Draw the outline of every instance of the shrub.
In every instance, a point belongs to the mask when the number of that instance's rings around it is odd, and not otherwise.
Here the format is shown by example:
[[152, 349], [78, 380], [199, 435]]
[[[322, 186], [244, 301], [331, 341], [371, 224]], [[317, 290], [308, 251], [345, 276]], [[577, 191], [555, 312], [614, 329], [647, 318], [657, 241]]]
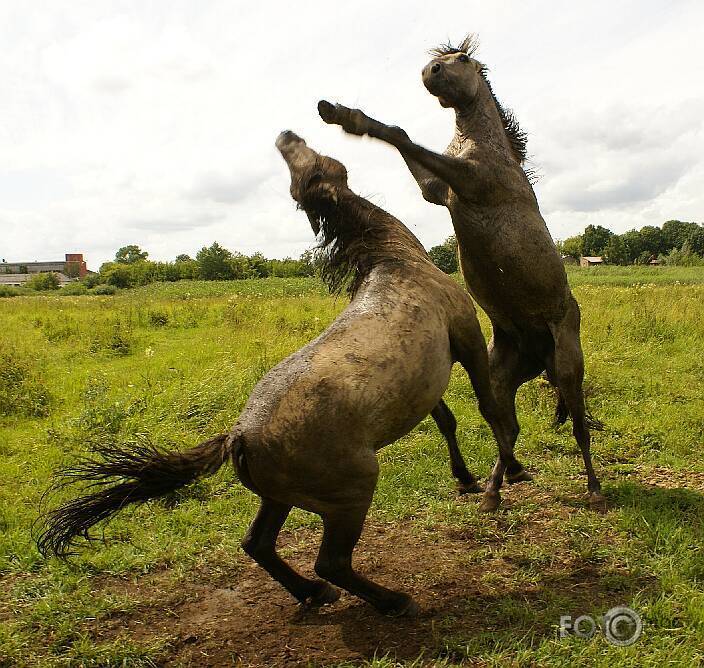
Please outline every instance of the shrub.
[[52, 272], [45, 273], [40, 273], [32, 275], [25, 283], [27, 287], [37, 291], [48, 290], [57, 290], [60, 286], [59, 278], [57, 274]]
[[83, 278], [81, 282], [89, 289], [93, 288], [100, 284], [101, 280], [100, 274], [96, 273], [90, 273]]
[[116, 294], [117, 290], [113, 285], [100, 284], [91, 291], [92, 294], [100, 296], [105, 295], [112, 295]]
[[84, 283], [78, 282], [73, 282], [68, 284], [61, 289], [61, 294], [69, 296], [76, 296], [85, 295], [88, 293], [88, 289]]
[[30, 417], [42, 417], [47, 415], [49, 411], [50, 395], [31, 360], [12, 349], [2, 349], [0, 353], [0, 415], [5, 416], [16, 415]]
[[155, 327], [162, 327], [167, 325], [169, 321], [169, 314], [165, 311], [150, 311], [148, 315], [148, 319], [150, 326]]
[[2, 285], [4, 286], [0, 286], [0, 298], [20, 296], [23, 293], [15, 287], [11, 286], [6, 286]]

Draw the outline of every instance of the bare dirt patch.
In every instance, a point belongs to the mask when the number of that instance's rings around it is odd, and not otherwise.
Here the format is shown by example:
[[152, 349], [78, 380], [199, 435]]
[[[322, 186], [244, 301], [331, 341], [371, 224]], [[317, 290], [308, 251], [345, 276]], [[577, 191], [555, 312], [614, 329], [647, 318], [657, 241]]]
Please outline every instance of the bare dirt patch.
[[[411, 593], [421, 605], [422, 614], [416, 619], [382, 617], [366, 604], [344, 592], [340, 602], [317, 611], [300, 609], [289, 595], [263, 571], [244, 557], [237, 560], [234, 573], [206, 569], [175, 585], [167, 570], [143, 577], [133, 583], [105, 582], [105, 589], [137, 592], [141, 603], [135, 612], [103, 620], [89, 631], [97, 641], [124, 635], [138, 641], [165, 636], [171, 640], [161, 666], [253, 666], [328, 665], [343, 661], [356, 661], [386, 655], [399, 659], [414, 659], [423, 654], [430, 660], [448, 652], [444, 639], [451, 637], [464, 641], [512, 626], [517, 633], [554, 637], [558, 619], [551, 611], [558, 596], [566, 614], [610, 606], [616, 598], [647, 585], [643, 578], [630, 578], [626, 572], [616, 588], [597, 565], [581, 562], [555, 527], [570, 509], [554, 504], [554, 498], [530, 486], [521, 486], [520, 498], [546, 503], [545, 512], [538, 513], [519, 528], [519, 540], [550, 546], [550, 559], [526, 577], [531, 565], [517, 550], [515, 555], [500, 552], [500, 538], [476, 540], [471, 532], [449, 527], [426, 527], [414, 521], [390, 524], [369, 523], [355, 553], [357, 569], [376, 581]], [[279, 543], [282, 554], [300, 571], [311, 575], [320, 535], [314, 530], [283, 531]], [[530, 610], [528, 618], [505, 616], [513, 604], [520, 610]], [[500, 515], [494, 521], [500, 526], [503, 521]]]

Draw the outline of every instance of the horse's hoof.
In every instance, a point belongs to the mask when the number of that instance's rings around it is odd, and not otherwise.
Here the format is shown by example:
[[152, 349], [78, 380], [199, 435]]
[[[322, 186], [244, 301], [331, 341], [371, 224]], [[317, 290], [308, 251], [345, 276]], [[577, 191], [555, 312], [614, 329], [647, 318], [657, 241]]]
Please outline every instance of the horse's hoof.
[[594, 491], [589, 493], [588, 501], [590, 506], [595, 510], [604, 512], [607, 508], [607, 501], [605, 496], [599, 491]]
[[335, 106], [329, 102], [325, 100], [320, 100], [318, 103], [318, 111], [320, 116], [323, 121], [329, 124], [336, 122]]
[[482, 493], [484, 490], [476, 481], [471, 483], [466, 483], [458, 482], [457, 486], [458, 494], [461, 495]]
[[514, 474], [506, 474], [505, 478], [507, 483], [514, 484], [520, 482], [529, 482], [533, 480], [533, 477], [524, 469], [523, 469]]
[[303, 605], [307, 608], [316, 608], [325, 605], [335, 603], [340, 597], [340, 590], [325, 582], [320, 582], [318, 590], [312, 595], [306, 599]]
[[498, 508], [500, 504], [500, 496], [497, 492], [496, 494], [485, 494], [484, 498], [482, 502], [479, 507], [480, 512], [488, 513], [495, 512]]
[[400, 600], [396, 603], [384, 609], [383, 611], [385, 615], [393, 617], [414, 617], [418, 616], [420, 609], [419, 605], [409, 595], [400, 595]]

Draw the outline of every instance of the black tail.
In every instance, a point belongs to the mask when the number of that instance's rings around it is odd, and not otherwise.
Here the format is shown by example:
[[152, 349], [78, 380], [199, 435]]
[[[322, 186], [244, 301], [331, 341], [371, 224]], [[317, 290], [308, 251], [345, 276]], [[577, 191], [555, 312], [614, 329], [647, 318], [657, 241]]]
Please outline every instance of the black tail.
[[101, 460], [85, 458], [76, 465], [61, 472], [58, 487], [79, 481], [88, 481], [88, 487], [99, 490], [75, 499], [52, 511], [44, 519], [44, 528], [37, 540], [38, 549], [45, 556], [49, 555], [66, 556], [75, 538], [79, 536], [89, 539], [88, 531], [95, 524], [111, 516], [125, 506], [163, 496], [194, 481], [198, 477], [215, 473], [231, 455], [227, 434], [222, 434], [184, 452], [168, 452], [150, 444], [140, 444], [127, 448], [103, 447], [95, 449]]
[[[566, 422], [569, 416], [569, 411], [566, 403], [561, 393], [556, 386], [555, 390], [557, 397], [553, 427], [557, 428]], [[585, 409], [585, 419], [587, 427], [591, 430], [600, 431], [606, 430], [603, 422], [593, 416], [588, 409]]]

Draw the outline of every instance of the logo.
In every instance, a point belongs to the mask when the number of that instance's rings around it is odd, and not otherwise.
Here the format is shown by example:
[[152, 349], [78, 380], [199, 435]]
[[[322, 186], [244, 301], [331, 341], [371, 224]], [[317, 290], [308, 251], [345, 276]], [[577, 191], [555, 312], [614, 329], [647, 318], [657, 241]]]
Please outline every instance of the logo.
[[571, 616], [565, 615], [560, 617], [560, 637], [565, 639], [569, 634], [585, 639], [591, 639], [596, 633], [599, 627], [609, 643], [618, 646], [629, 646], [636, 642], [642, 633], [642, 622], [640, 616], [633, 610], [624, 606], [617, 606], [610, 609], [604, 616], [600, 627], [591, 615], [581, 615], [573, 620]]

